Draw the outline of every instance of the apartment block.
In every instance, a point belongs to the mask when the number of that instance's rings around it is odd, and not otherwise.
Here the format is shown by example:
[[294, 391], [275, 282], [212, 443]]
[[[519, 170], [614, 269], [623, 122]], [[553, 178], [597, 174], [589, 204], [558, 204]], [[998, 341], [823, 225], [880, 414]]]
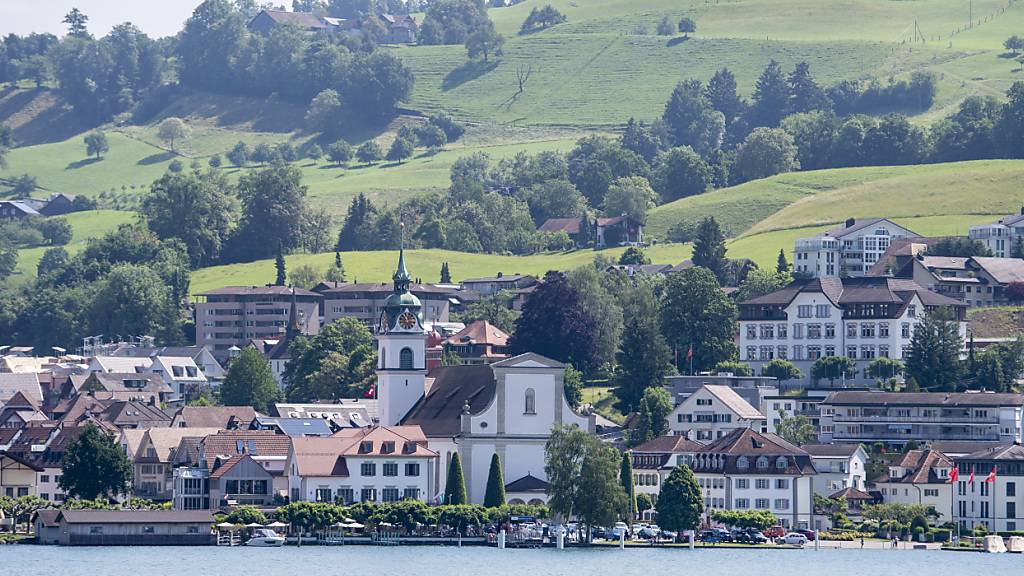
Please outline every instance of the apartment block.
[[296, 320], [302, 333], [312, 335], [319, 334], [319, 322], [321, 295], [311, 291], [283, 286], [229, 286], [197, 294], [196, 315], [197, 344], [210, 350], [219, 361], [227, 358], [231, 347], [243, 347], [252, 339], [279, 339], [288, 327], [291, 305], [294, 297], [296, 312]]

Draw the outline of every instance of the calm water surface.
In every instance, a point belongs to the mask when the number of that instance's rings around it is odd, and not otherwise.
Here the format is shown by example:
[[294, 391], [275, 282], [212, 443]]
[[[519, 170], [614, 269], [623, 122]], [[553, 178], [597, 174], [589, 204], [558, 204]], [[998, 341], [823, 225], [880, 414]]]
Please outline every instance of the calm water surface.
[[816, 575], [827, 576], [875, 576], [884, 574], [950, 576], [1024, 576], [1024, 556], [1013, 554], [989, 554], [928, 551], [857, 550], [698, 550], [672, 549], [650, 550], [500, 550], [488, 548], [396, 547], [316, 547], [265, 549], [203, 547], [183, 548], [70, 548], [17, 545], [0, 547], [0, 576], [100, 576], [261, 575], [316, 576], [327, 575], [390, 576], [425, 575], [452, 576], [637, 576], [698, 574], [704, 576]]

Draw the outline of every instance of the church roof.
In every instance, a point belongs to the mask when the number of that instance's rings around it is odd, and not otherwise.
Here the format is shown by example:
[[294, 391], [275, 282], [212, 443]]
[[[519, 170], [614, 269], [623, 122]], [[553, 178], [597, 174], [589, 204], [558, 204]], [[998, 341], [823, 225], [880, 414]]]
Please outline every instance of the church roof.
[[548, 487], [548, 483], [541, 479], [535, 477], [529, 474], [505, 485], [506, 492], [534, 492], [545, 491]]
[[478, 413], [490, 404], [495, 394], [496, 385], [494, 374], [490, 365], [461, 365], [438, 367], [431, 371], [428, 377], [428, 389], [425, 395], [402, 421], [402, 425], [419, 425], [427, 437], [451, 436], [457, 434], [461, 429], [461, 416], [464, 406], [468, 404], [470, 413]]

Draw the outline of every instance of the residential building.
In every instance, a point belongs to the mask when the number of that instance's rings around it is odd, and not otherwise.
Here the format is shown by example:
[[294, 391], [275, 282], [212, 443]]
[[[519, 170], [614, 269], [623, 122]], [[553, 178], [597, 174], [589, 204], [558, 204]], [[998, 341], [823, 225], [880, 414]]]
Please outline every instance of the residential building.
[[116, 356], [128, 356], [138, 358], [171, 357], [190, 357], [199, 368], [211, 386], [217, 387], [226, 375], [226, 371], [208, 349], [202, 346], [155, 347], [149, 346], [133, 346], [129, 345], [114, 350], [111, 355]]
[[[705, 446], [683, 436], [673, 435], [666, 435], [654, 439], [634, 447], [631, 451], [634, 481], [636, 492], [649, 495], [655, 504], [665, 479], [677, 465], [692, 465], [694, 455]], [[652, 519], [656, 513], [655, 509], [644, 512], [643, 519]]]
[[153, 428], [146, 430], [133, 454], [133, 496], [156, 501], [166, 501], [173, 499], [173, 468], [174, 452], [185, 437], [201, 438], [219, 432], [217, 428], [169, 428]]
[[58, 543], [63, 546], [136, 546], [169, 545], [181, 546], [216, 545], [216, 536], [212, 533], [213, 515], [208, 511], [182, 511], [160, 510], [141, 511], [129, 510], [61, 510], [56, 517]]
[[902, 393], [875, 391], [836, 391], [831, 393], [821, 405], [820, 442], [870, 443], [881, 442], [892, 447], [900, 447], [910, 440], [921, 442], [933, 441], [1018, 442], [1022, 441], [1022, 412], [1024, 405], [1024, 394], [977, 392], [955, 393], [930, 393], [924, 392]]
[[44, 399], [38, 373], [4, 373], [0, 372], [0, 408], [4, 407], [16, 394], [20, 394], [38, 405], [42, 404]]
[[907, 263], [895, 276], [910, 279], [927, 289], [962, 302], [971, 307], [984, 307], [1005, 305], [1009, 303], [1005, 290], [1010, 284], [1024, 281], [1024, 260], [1016, 258], [976, 257], [967, 258], [919, 255]]
[[323, 34], [344, 33], [357, 34], [361, 33], [359, 19], [344, 19], [327, 17], [305, 12], [264, 9], [249, 21], [247, 27], [252, 32], [267, 35], [272, 31], [283, 26], [289, 26], [310, 34]]
[[595, 222], [596, 246], [599, 247], [627, 245], [639, 245], [644, 243], [643, 230], [643, 224], [634, 218], [624, 214], [623, 215], [607, 218], [597, 218]]
[[417, 42], [418, 26], [415, 17], [409, 14], [380, 14], [378, 17], [386, 32], [379, 40], [382, 44], [413, 44]]
[[[378, 329], [378, 323], [385, 301], [392, 292], [391, 286], [383, 283], [339, 283], [327, 284], [320, 292], [323, 298], [323, 313], [324, 323], [328, 324], [342, 317], [353, 317], [364, 323], [375, 333]], [[440, 287], [428, 284], [410, 284], [410, 290], [422, 303], [423, 322], [431, 324], [449, 322], [452, 295], [456, 293], [456, 289]]]
[[418, 425], [427, 439], [428, 448], [439, 455], [433, 477], [438, 479], [434, 502], [444, 490], [444, 482], [453, 454], [459, 454], [471, 503], [482, 503], [492, 455], [498, 454], [503, 465], [503, 477], [512, 483], [529, 475], [544, 482], [545, 445], [555, 424], [576, 425], [593, 434], [596, 426], [594, 417], [575, 414], [564, 397], [564, 365], [531, 352], [488, 365], [443, 366], [426, 373], [427, 332], [423, 325], [420, 300], [410, 291], [411, 278], [406, 268], [402, 250], [394, 277], [394, 292], [385, 302], [378, 335], [377, 391], [381, 426]]
[[[863, 371], [871, 361], [881, 356], [901, 360], [910, 344], [914, 328], [928, 312], [938, 308], [949, 308], [960, 325], [961, 335], [966, 333], [966, 303], [927, 290], [911, 280], [881, 277], [841, 278], [826, 277], [796, 281], [781, 290], [739, 303], [739, 343], [741, 359], [757, 370], [775, 358], [790, 360], [804, 375], [803, 382], [822, 387], [842, 387], [875, 383], [874, 379], [866, 376]], [[811, 368], [815, 361], [825, 356], [846, 356], [856, 361], [858, 371], [854, 378], [812, 381]]]
[[179, 402], [198, 397], [201, 391], [210, 387], [209, 381], [192, 358], [188, 356], [178, 357], [154, 356], [149, 371], [162, 377], [172, 390], [171, 402]]
[[1015, 531], [1020, 529], [1024, 523], [1020, 516], [1024, 509], [1024, 448], [1019, 443], [986, 449], [953, 459], [958, 471], [958, 478], [954, 500], [954, 520], [966, 531], [980, 525], [986, 526], [989, 531]]
[[747, 428], [737, 428], [727, 435], [706, 446], [695, 454], [692, 467], [704, 497], [706, 514], [710, 515], [715, 509], [740, 510], [768, 510], [774, 514], [786, 528], [809, 528], [813, 523], [813, 488], [816, 471], [808, 453], [775, 435], [763, 434]]
[[379, 421], [379, 403], [377, 399], [365, 398], [358, 399], [338, 399], [330, 403], [279, 403], [274, 405], [273, 413], [278, 417], [293, 419], [321, 419], [330, 421], [332, 426], [338, 428], [361, 428], [371, 426]]
[[54, 193], [46, 200], [45, 205], [38, 209], [40, 214], [47, 217], [64, 215], [76, 211], [74, 204], [76, 197], [75, 195], [60, 193]]
[[779, 382], [773, 377], [739, 376], [729, 373], [718, 373], [716, 374], [679, 375], [665, 376], [664, 386], [673, 399], [673, 405], [677, 406], [698, 390], [705, 385], [713, 385], [726, 386], [730, 388], [751, 405], [759, 409], [766, 415], [764, 402], [768, 397], [779, 395]]
[[850, 218], [843, 224], [813, 237], [797, 239], [795, 243], [794, 260], [794, 271], [816, 278], [853, 277], [864, 276], [886, 251], [894, 239], [919, 237], [916, 233], [885, 218], [859, 219]]
[[216, 509], [226, 505], [247, 504], [259, 506], [269, 506], [277, 499], [288, 495], [288, 477], [285, 466], [291, 447], [292, 437], [262, 430], [222, 430], [205, 437], [198, 443], [198, 466], [175, 468], [173, 473], [174, 491], [174, 510]]
[[349, 504], [356, 502], [392, 502], [404, 499], [430, 499], [435, 493], [437, 453], [427, 449], [427, 439], [417, 426], [382, 427], [360, 429], [344, 429], [331, 437], [315, 438], [309, 437], [293, 439], [287, 465], [291, 501], [322, 501]]
[[766, 418], [765, 432], [776, 433], [779, 424], [784, 417], [805, 416], [816, 429], [820, 426], [820, 406], [828, 394], [827, 390], [805, 389], [798, 395], [782, 395], [766, 396], [763, 401], [762, 410]]
[[0, 429], [6, 428], [11, 429], [20, 429], [30, 422], [40, 422], [48, 420], [47, 416], [41, 411], [38, 404], [19, 391], [12, 396], [0, 410]]
[[989, 248], [995, 257], [1014, 257], [1013, 248], [1020, 238], [1024, 238], [1024, 207], [1018, 214], [1006, 216], [994, 222], [987, 224], [971, 226], [968, 231], [968, 238], [982, 242]]
[[277, 339], [287, 328], [293, 291], [297, 306], [298, 322], [304, 335], [315, 335], [319, 333], [319, 322], [321, 295], [311, 291], [283, 286], [232, 286], [212, 290], [196, 295], [195, 311], [197, 344], [210, 350], [216, 359], [222, 361], [228, 358], [231, 347], [244, 347], [251, 339]]
[[[70, 376], [71, 383], [77, 394], [89, 394], [101, 400], [116, 400], [133, 401], [156, 406], [169, 402], [178, 397], [170, 385], [166, 383], [162, 375], [153, 373], [130, 372], [93, 372], [86, 375], [74, 375]], [[67, 399], [73, 401], [73, 396]]]
[[[549, 218], [538, 228], [538, 232], [554, 234], [564, 232], [574, 243], [578, 247], [584, 247], [594, 239], [586, 236], [586, 228], [582, 226], [584, 220], [580, 217], [574, 218]], [[581, 236], [581, 230], [585, 232]]]
[[866, 490], [866, 467], [868, 456], [865, 450], [858, 444], [804, 444], [799, 447], [809, 454], [817, 475], [814, 481], [814, 492], [824, 496], [829, 496], [842, 489], [851, 488], [863, 491]]
[[706, 443], [722, 438], [738, 428], [750, 428], [760, 431], [765, 421], [765, 416], [736, 393], [732, 387], [718, 385], [704, 385], [672, 410], [668, 420], [668, 426], [671, 434]]
[[0, 202], [0, 220], [13, 220], [36, 216], [40, 215], [38, 211], [28, 202], [21, 200], [6, 200]]
[[186, 406], [178, 409], [175, 413], [170, 426], [178, 428], [215, 428], [229, 430], [246, 430], [250, 428], [252, 423], [257, 417], [257, 413], [252, 407], [246, 406]]
[[457, 355], [463, 364], [484, 364], [502, 360], [509, 357], [509, 335], [485, 320], [477, 320], [444, 341], [443, 346], [445, 351]]
[[258, 430], [267, 430], [292, 437], [324, 437], [331, 436], [336, 430], [332, 425], [332, 421], [318, 418], [283, 418], [258, 416], [251, 425], [251, 429]]
[[514, 292], [518, 290], [529, 288], [537, 284], [537, 278], [529, 275], [515, 274], [507, 275], [499, 271], [495, 277], [472, 278], [464, 280], [460, 283], [463, 289], [478, 293], [485, 296], [490, 296], [503, 291], [507, 291]]
[[953, 516], [953, 487], [949, 480], [949, 475], [954, 461], [940, 452], [927, 449], [923, 450], [915, 449], [902, 454], [899, 459], [890, 465], [887, 474], [875, 480], [875, 487], [887, 504], [911, 504], [928, 506], [938, 514], [935, 523], [940, 524], [951, 521]]

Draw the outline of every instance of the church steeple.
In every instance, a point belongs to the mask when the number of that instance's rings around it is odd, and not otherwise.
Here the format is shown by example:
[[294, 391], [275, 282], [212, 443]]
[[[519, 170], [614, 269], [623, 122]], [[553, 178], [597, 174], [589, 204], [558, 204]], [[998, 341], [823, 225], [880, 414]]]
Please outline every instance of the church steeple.
[[394, 292], [399, 293], [408, 292], [411, 284], [411, 277], [406, 267], [404, 255], [404, 223], [401, 224], [402, 234], [400, 242], [400, 250], [398, 264], [396, 271], [393, 276], [394, 286]]
[[378, 327], [378, 333], [387, 333], [397, 331], [423, 333], [421, 312], [422, 308], [420, 300], [411, 291], [412, 278], [406, 266], [404, 255], [404, 225], [397, 268], [393, 276], [394, 290], [385, 300]]

